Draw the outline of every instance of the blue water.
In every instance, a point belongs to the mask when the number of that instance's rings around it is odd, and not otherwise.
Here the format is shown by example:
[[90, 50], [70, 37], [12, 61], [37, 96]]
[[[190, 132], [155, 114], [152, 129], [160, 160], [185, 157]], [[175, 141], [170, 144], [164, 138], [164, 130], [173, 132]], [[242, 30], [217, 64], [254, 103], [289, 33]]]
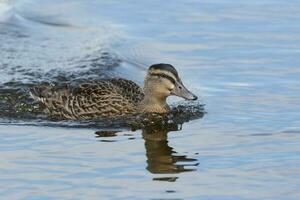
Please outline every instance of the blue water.
[[[0, 89], [14, 95], [18, 91], [14, 100], [4, 101], [0, 92], [0, 104], [10, 102], [10, 106], [2, 108], [0, 117], [0, 199], [198, 199], [228, 200], [269, 199], [300, 200], [300, 68], [298, 60], [300, 53], [300, 2], [267, 0], [259, 1], [207, 0], [148, 1], [120, 0], [108, 1], [87, 1], [29, 0], [5, 1], [1, 0], [0, 5]], [[93, 79], [112, 77], [123, 77], [141, 84], [148, 65], [159, 62], [166, 62], [175, 65], [183, 81], [188, 88], [200, 97], [199, 103], [204, 103], [206, 113], [203, 117], [189, 121], [178, 127], [151, 133], [147, 130], [132, 130], [114, 125], [105, 126], [104, 121], [100, 126], [88, 125], [80, 126], [80, 122], [50, 122], [42, 118], [24, 115], [13, 107], [19, 104], [19, 92], [26, 94], [29, 85], [44, 82], [75, 81], [80, 78]], [[178, 98], [169, 98], [171, 104], [186, 104]], [[101, 135], [102, 131], [114, 131], [108, 138]]]

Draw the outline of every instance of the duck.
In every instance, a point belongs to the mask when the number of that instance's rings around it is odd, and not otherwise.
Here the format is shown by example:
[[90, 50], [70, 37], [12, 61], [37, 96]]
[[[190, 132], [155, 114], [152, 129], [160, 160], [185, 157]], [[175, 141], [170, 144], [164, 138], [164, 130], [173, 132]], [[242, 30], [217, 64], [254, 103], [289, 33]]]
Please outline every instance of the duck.
[[151, 65], [148, 69], [144, 82], [143, 88], [133, 81], [120, 78], [112, 79], [108, 79], [83, 83], [73, 88], [68, 85], [64, 87], [50, 85], [46, 86], [35, 86], [30, 89], [30, 96], [42, 105], [46, 114], [53, 118], [68, 119], [91, 119], [111, 117], [117, 117], [141, 113], [156, 113], [161, 114], [170, 112], [170, 107], [166, 101], [169, 96], [178, 96], [188, 100], [197, 100], [197, 96], [188, 90], [183, 84], [175, 67], [170, 64], [160, 63]]

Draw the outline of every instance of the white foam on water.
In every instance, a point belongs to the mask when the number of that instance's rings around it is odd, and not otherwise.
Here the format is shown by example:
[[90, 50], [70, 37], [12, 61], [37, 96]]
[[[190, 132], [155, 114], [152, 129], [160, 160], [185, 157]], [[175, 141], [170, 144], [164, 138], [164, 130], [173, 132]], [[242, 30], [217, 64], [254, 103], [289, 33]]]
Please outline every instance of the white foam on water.
[[0, 22], [4, 22], [6, 21], [13, 16], [14, 5], [15, 1], [13, 0], [0, 0]]
[[18, 0], [0, 0], [0, 22], [6, 22], [14, 16], [15, 12], [16, 8], [15, 10], [16, 3], [17, 5]]

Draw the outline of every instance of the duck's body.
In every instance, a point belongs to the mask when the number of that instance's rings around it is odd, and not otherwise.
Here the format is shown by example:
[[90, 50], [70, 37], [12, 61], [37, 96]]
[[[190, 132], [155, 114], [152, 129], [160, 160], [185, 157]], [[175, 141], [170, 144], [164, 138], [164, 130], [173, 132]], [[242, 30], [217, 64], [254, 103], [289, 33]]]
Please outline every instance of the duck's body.
[[176, 81], [181, 85], [177, 86], [181, 89], [185, 89], [182, 94], [174, 94], [190, 99], [196, 99], [196, 96], [187, 91], [182, 84], [175, 69], [170, 64], [169, 75], [166, 67], [161, 67], [167, 64], [158, 64], [150, 67], [147, 76], [145, 80], [145, 84], [143, 89], [135, 83], [129, 80], [121, 79], [113, 79], [91, 82], [79, 85], [78, 87], [72, 89], [67, 86], [63, 88], [50, 86], [46, 87], [36, 87], [31, 89], [31, 96], [40, 102], [45, 106], [45, 110], [47, 114], [55, 118], [74, 119], [90, 119], [106, 117], [124, 116], [129, 114], [153, 112], [156, 113], [165, 113], [169, 111], [169, 107], [166, 102], [167, 96], [171, 95], [176, 85]]
[[31, 95], [44, 104], [46, 113], [54, 117], [69, 119], [87, 119], [103, 117], [120, 116], [128, 114], [136, 113], [138, 104], [142, 101], [144, 94], [142, 90], [138, 85], [131, 81], [123, 79], [111, 79], [99, 81], [91, 82], [79, 85], [79, 87], [72, 89], [68, 87], [63, 88], [59, 87], [37, 87], [31, 90]]

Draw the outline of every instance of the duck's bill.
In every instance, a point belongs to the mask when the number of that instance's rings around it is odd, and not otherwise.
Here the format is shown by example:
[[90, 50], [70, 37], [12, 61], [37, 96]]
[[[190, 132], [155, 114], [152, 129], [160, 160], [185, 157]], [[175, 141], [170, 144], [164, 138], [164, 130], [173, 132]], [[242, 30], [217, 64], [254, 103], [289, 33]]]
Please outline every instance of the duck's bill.
[[173, 95], [181, 97], [187, 100], [197, 100], [198, 97], [191, 92], [181, 83], [177, 83], [175, 87], [172, 92]]

